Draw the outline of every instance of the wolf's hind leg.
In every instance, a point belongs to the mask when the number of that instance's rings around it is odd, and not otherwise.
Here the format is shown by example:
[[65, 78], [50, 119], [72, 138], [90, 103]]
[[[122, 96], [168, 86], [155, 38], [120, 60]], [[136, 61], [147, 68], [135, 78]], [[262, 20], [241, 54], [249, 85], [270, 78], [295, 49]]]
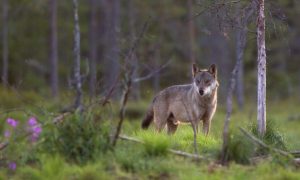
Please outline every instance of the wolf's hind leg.
[[170, 134], [174, 134], [176, 132], [178, 125], [179, 124], [175, 123], [175, 119], [172, 113], [168, 118], [167, 121], [167, 133]]
[[159, 132], [161, 132], [164, 128], [166, 125], [167, 121], [167, 117], [161, 116], [154, 116], [154, 121], [155, 129]]

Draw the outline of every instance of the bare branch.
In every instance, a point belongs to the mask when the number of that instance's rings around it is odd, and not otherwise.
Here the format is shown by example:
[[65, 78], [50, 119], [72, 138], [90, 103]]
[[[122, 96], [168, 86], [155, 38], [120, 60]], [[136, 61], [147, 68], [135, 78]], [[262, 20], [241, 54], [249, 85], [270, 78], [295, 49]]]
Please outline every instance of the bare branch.
[[168, 62], [162, 65], [157, 69], [151, 72], [147, 75], [142, 77], [136, 78], [132, 80], [133, 82], [134, 83], [135, 83], [149, 79], [158, 73], [165, 68], [170, 64], [171, 60], [168, 61]]

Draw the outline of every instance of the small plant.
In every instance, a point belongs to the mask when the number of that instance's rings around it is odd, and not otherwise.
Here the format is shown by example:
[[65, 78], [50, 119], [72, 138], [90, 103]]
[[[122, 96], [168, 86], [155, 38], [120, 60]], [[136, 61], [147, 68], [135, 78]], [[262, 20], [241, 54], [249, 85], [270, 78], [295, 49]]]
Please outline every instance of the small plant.
[[245, 164], [251, 163], [250, 162], [250, 157], [252, 157], [254, 155], [255, 149], [256, 146], [251, 142], [240, 132], [235, 131], [231, 131], [230, 136], [228, 147], [228, 158], [229, 160], [233, 160], [238, 163]]
[[[284, 136], [279, 132], [275, 123], [274, 120], [270, 119], [267, 122], [266, 131], [265, 135], [262, 137], [260, 137], [258, 132], [257, 129], [257, 125], [255, 124], [251, 125], [250, 128], [251, 132], [257, 137], [264, 141], [267, 144], [271, 146], [282, 150], [287, 150], [286, 145], [284, 140]], [[257, 154], [264, 154], [268, 153], [266, 149], [259, 148], [257, 151]]]
[[18, 163], [26, 162], [30, 156], [32, 159], [34, 155], [31, 154], [35, 149], [36, 144], [40, 138], [40, 134], [42, 133], [42, 129], [41, 124], [37, 121], [36, 117], [30, 117], [27, 121], [27, 123], [23, 123], [19, 120], [12, 118], [6, 118], [6, 124], [3, 129], [3, 135], [0, 140], [2, 144], [7, 146], [1, 151], [2, 161], [4, 161], [10, 171], [15, 171]]
[[143, 132], [145, 133], [141, 133], [142, 140], [144, 141], [144, 150], [147, 155], [153, 156], [157, 156], [166, 155], [167, 153], [167, 151], [170, 145], [170, 142], [167, 136], [163, 134], [159, 134], [151, 132]]
[[58, 153], [65, 157], [69, 160], [79, 163], [84, 163], [88, 161], [88, 160], [92, 160], [97, 153], [102, 153], [109, 149], [109, 133], [108, 129], [104, 123], [101, 123], [95, 119], [91, 112], [84, 112], [80, 113], [78, 112], [66, 118], [62, 123], [56, 125], [51, 125], [45, 135], [44, 145], [44, 149], [51, 152]]

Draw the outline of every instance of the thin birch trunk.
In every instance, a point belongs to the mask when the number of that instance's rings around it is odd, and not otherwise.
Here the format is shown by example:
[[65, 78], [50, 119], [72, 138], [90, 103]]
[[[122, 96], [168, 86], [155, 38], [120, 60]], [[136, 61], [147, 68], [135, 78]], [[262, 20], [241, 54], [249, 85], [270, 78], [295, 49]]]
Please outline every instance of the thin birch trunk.
[[258, 72], [257, 77], [258, 83], [257, 88], [257, 115], [258, 131], [261, 136], [265, 135], [266, 129], [266, 59], [265, 38], [265, 23], [264, 4], [264, 0], [259, 0], [258, 3], [258, 9], [257, 30], [257, 43], [258, 53], [257, 64]]
[[78, 2], [77, 0], [73, 0], [74, 21], [74, 51], [73, 49], [74, 57], [74, 82], [76, 93], [75, 104], [74, 102], [75, 109], [81, 109], [82, 93], [82, 84], [80, 70], [80, 30], [78, 12]]

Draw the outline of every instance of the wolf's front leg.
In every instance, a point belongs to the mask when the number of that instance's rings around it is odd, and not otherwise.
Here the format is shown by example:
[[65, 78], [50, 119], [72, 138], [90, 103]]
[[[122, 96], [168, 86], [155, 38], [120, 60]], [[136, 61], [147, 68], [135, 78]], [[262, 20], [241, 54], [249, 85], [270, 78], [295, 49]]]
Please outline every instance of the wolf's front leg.
[[211, 119], [206, 119], [204, 120], [203, 121], [203, 133], [206, 135], [204, 136], [208, 136], [210, 129], [210, 127]]
[[194, 122], [193, 124], [193, 122], [191, 123], [192, 125], [194, 136], [194, 148], [195, 154], [198, 154], [197, 145], [197, 123]]

